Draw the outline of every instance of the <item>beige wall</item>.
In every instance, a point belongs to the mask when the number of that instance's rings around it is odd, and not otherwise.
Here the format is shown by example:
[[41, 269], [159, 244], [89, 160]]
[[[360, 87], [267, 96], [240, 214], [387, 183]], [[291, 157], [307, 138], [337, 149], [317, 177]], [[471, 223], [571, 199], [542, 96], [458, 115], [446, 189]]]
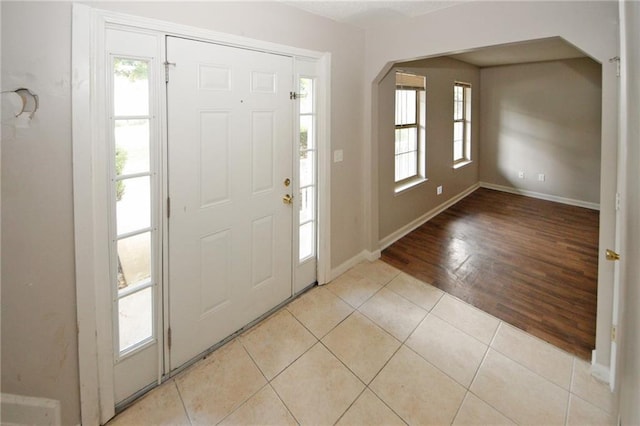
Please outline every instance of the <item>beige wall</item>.
[[[480, 166], [480, 181], [585, 202], [598, 204], [600, 197], [601, 102], [601, 66], [590, 58], [577, 59], [485, 68], [481, 69], [481, 108], [482, 112]], [[545, 174], [545, 182], [537, 180], [539, 172]], [[518, 171], [524, 171], [525, 179], [518, 178]]]
[[627, 2], [623, 5], [625, 16], [624, 22], [626, 29], [622, 36], [626, 41], [626, 49], [621, 53], [623, 69], [623, 88], [627, 96], [627, 110], [622, 112], [627, 125], [622, 128], [627, 146], [626, 158], [627, 170], [624, 179], [627, 185], [623, 211], [626, 229], [626, 242], [622, 252], [623, 259], [622, 316], [621, 342], [622, 358], [619, 374], [621, 378], [620, 413], [623, 425], [640, 425], [640, 261], [640, 188], [640, 120], [640, 81], [637, 77], [640, 73], [640, 2]]
[[[2, 139], [2, 324], [2, 392], [61, 399], [64, 424], [79, 423], [78, 358], [76, 332], [72, 195], [70, 98], [70, 69], [71, 5], [16, 3], [2, 2], [2, 88], [28, 87], [40, 96], [40, 107], [29, 128], [19, 129], [3, 124]], [[37, 31], [25, 33], [26, 23]], [[3, 95], [3, 107], [8, 106]]]
[[[395, 68], [391, 70], [379, 84], [378, 96], [379, 106], [377, 123], [380, 140], [378, 153], [379, 163], [379, 234], [381, 240], [438, 206], [467, 189], [478, 181], [478, 162], [480, 86], [480, 73], [478, 68], [450, 58], [437, 58], [426, 60], [396, 64], [397, 68], [426, 76], [427, 117], [426, 122], [426, 175], [428, 180], [408, 190], [396, 194], [394, 179], [394, 146]], [[458, 169], [453, 169], [453, 85], [456, 81], [472, 83], [472, 163]], [[436, 188], [439, 184], [443, 186], [443, 195], [436, 195]]]
[[[2, 1], [2, 88], [28, 87], [40, 95], [41, 107], [28, 129], [18, 129], [2, 126], [2, 294], [2, 391], [62, 400], [63, 424], [77, 424], [80, 420], [74, 265], [71, 142], [71, 2], [10, 2]], [[362, 205], [362, 88], [364, 31], [303, 12], [280, 3], [145, 3], [124, 3], [116, 2], [90, 5], [288, 45], [332, 53], [332, 112], [331, 117], [332, 149], [344, 149], [344, 162], [332, 165], [331, 185], [332, 201], [332, 264], [336, 266], [360, 252], [363, 244]]]

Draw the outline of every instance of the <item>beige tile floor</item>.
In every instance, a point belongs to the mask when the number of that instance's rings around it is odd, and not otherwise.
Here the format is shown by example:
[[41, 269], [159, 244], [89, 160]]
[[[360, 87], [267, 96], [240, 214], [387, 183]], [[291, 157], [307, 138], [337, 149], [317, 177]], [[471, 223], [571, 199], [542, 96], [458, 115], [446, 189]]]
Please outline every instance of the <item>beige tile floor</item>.
[[590, 375], [588, 363], [576, 358], [380, 261], [358, 265], [328, 285], [315, 288], [191, 367], [149, 393], [111, 421], [109, 425], [212, 425], [287, 424], [394, 425], [485, 425], [512, 424], [537, 425], [615, 425], [613, 396], [606, 385], [598, 382]]

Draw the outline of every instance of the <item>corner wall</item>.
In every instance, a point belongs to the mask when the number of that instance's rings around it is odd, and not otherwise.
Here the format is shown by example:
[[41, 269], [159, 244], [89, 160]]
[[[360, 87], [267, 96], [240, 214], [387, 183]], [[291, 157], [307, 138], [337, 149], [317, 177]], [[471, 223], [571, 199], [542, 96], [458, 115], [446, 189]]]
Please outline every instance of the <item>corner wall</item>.
[[[480, 73], [482, 92], [481, 104], [482, 118], [481, 135], [480, 180], [484, 182], [597, 205], [600, 199], [601, 99], [601, 66], [589, 58], [576, 59], [496, 67], [482, 68]], [[543, 183], [537, 179], [540, 173], [546, 175]], [[524, 171], [524, 180], [518, 177], [518, 171]]]
[[[379, 83], [378, 94], [378, 116], [377, 123], [380, 142], [378, 149], [379, 169], [379, 235], [382, 240], [433, 209], [445, 203], [466, 190], [478, 181], [478, 149], [479, 141], [480, 72], [477, 67], [449, 58], [445, 57], [397, 64]], [[399, 193], [395, 193], [394, 173], [395, 163], [394, 149], [395, 133], [394, 117], [395, 111], [395, 68], [426, 76], [426, 181]], [[456, 81], [472, 83], [472, 112], [471, 163], [457, 169], [453, 169], [453, 86]], [[439, 184], [443, 186], [443, 195], [436, 195], [436, 188]]]
[[619, 367], [618, 377], [621, 377], [620, 408], [621, 425], [640, 425], [640, 262], [640, 191], [640, 123], [637, 118], [640, 114], [640, 82], [637, 77], [640, 73], [640, 2], [621, 2], [624, 31], [622, 35], [625, 48], [621, 53], [623, 71], [623, 89], [626, 83], [627, 109], [622, 111], [626, 126], [623, 130], [627, 143], [627, 175], [623, 178], [626, 182], [626, 198], [623, 203], [624, 214], [626, 218], [626, 244], [622, 252], [624, 268], [622, 274], [624, 284], [622, 298], [622, 320], [621, 339], [622, 361]]

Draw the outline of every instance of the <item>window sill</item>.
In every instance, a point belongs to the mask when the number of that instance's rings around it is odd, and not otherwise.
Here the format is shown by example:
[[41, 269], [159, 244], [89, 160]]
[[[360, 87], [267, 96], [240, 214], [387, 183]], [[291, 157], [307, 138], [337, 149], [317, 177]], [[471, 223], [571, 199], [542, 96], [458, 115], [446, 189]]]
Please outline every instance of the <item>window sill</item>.
[[415, 178], [409, 181], [408, 181], [396, 186], [395, 188], [394, 195], [398, 195], [403, 192], [407, 191], [427, 181], [428, 180], [427, 178], [419, 177], [420, 178]]
[[466, 161], [461, 161], [453, 165], [453, 169], [459, 169], [464, 167], [470, 164], [472, 164], [472, 160], [464, 160]]

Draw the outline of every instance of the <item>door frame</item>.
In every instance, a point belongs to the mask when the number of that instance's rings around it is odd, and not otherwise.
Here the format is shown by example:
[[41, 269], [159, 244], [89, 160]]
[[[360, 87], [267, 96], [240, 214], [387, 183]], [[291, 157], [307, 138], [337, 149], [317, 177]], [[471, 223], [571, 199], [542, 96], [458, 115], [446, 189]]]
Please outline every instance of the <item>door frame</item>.
[[[318, 100], [318, 131], [317, 278], [319, 285], [330, 281], [330, 156], [331, 54], [299, 48], [152, 19], [92, 8], [86, 5], [73, 4], [72, 17], [72, 136], [76, 293], [81, 411], [82, 424], [102, 424], [115, 415], [111, 329], [112, 325], [110, 309], [104, 307], [103, 292], [105, 277], [109, 277], [107, 190], [105, 183], [107, 157], [103, 154], [104, 144], [101, 96], [105, 82], [97, 77], [96, 71], [104, 52], [104, 32], [108, 25], [165, 36], [169, 35], [251, 49], [298, 58], [317, 61], [319, 73]], [[167, 139], [165, 117], [159, 117], [162, 123], [161, 148], [163, 157], [161, 169], [162, 201], [167, 197]], [[163, 220], [162, 226], [163, 278], [167, 271], [167, 221]], [[161, 314], [158, 327], [159, 350], [167, 351], [163, 337], [168, 325]], [[163, 291], [162, 303], [164, 312], [168, 312], [167, 292]], [[159, 364], [158, 384], [166, 376]], [[161, 109], [166, 117], [166, 99], [161, 99]], [[166, 59], [163, 51], [162, 62]]]

